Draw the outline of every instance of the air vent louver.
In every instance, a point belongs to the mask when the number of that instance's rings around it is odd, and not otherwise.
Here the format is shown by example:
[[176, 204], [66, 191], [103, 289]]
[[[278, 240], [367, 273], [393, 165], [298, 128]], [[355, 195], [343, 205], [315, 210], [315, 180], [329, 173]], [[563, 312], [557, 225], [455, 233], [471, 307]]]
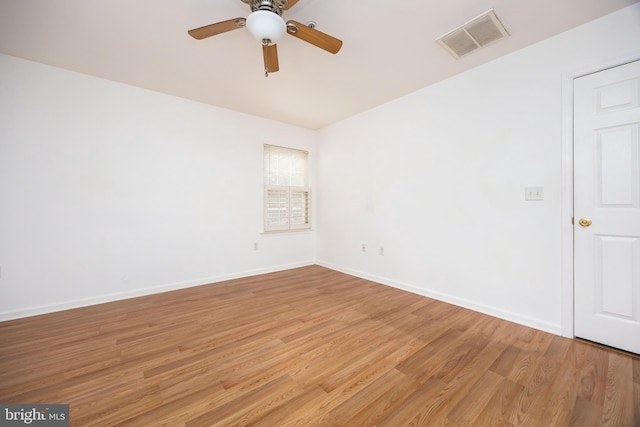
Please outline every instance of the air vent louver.
[[509, 36], [509, 34], [492, 9], [436, 39], [436, 41], [440, 44], [457, 59], [492, 42]]

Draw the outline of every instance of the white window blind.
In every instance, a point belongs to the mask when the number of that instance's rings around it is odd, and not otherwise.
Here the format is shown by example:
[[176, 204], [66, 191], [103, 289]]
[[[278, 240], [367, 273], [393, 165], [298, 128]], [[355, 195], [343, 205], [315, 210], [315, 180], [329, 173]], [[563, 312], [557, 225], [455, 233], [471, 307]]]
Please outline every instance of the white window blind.
[[278, 231], [307, 229], [311, 228], [311, 190], [308, 186], [308, 153], [305, 151], [269, 145], [264, 145], [265, 196], [264, 231]]

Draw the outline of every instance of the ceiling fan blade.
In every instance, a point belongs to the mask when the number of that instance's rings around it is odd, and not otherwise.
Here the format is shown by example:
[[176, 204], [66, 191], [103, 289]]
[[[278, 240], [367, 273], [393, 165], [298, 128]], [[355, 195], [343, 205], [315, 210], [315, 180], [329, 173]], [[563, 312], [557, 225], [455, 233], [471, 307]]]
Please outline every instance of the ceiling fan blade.
[[291, 35], [305, 41], [329, 52], [335, 54], [339, 51], [342, 46], [343, 42], [338, 39], [328, 35], [296, 21], [291, 20], [287, 22], [287, 32]]
[[296, 4], [299, 0], [288, 0], [288, 4], [287, 7], [284, 8], [284, 10], [288, 10]]
[[246, 23], [245, 18], [237, 18], [224, 21], [194, 29], [188, 31], [188, 34], [194, 38], [199, 40], [219, 34], [241, 28], [245, 27]]
[[266, 72], [270, 73], [279, 71], [278, 55], [277, 50], [277, 44], [267, 45], [262, 44], [265, 70]]

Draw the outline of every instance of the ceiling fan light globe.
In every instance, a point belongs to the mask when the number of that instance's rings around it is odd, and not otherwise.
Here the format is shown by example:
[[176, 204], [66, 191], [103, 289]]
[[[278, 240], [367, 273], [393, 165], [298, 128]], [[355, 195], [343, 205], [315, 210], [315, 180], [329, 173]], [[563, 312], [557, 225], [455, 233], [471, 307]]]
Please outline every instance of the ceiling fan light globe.
[[282, 18], [276, 13], [264, 10], [258, 10], [249, 15], [246, 20], [246, 27], [255, 38], [261, 42], [266, 39], [270, 40], [273, 45], [283, 36], [286, 31], [286, 24]]

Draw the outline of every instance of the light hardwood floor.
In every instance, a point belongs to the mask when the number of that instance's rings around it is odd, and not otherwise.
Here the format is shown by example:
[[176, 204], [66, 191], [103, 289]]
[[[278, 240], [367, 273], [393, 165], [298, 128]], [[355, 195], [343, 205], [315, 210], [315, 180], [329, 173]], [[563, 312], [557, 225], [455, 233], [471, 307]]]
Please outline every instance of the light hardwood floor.
[[640, 358], [580, 341], [563, 338], [317, 266], [313, 266], [117, 302], [0, 323], [0, 403], [70, 403], [72, 426], [183, 426], [441, 426], [640, 426]]

